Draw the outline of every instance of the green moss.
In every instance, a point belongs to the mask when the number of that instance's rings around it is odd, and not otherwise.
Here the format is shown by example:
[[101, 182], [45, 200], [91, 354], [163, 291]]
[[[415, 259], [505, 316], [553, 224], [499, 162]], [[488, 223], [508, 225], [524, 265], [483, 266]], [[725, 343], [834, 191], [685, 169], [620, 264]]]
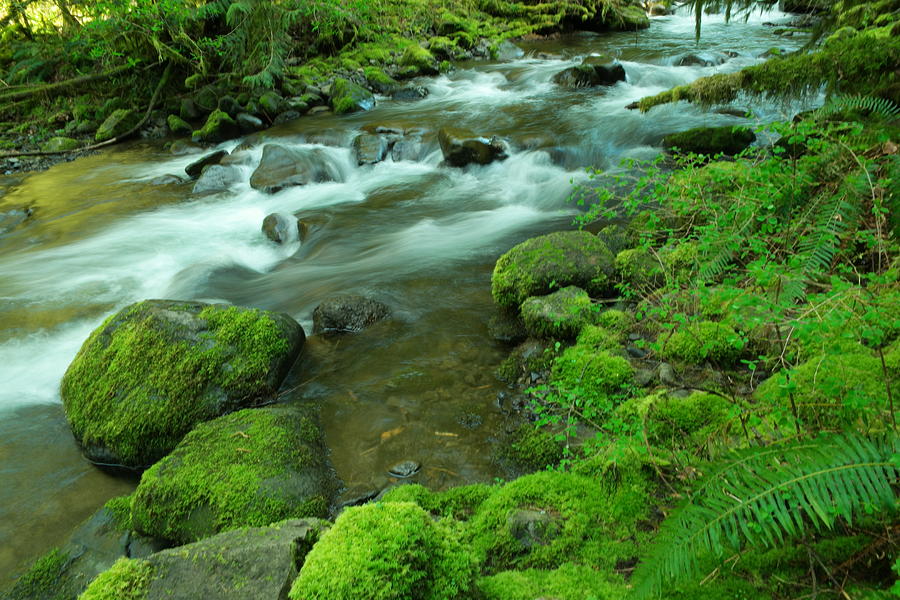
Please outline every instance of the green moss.
[[112, 498], [105, 503], [104, 507], [111, 514], [117, 530], [125, 532], [131, 531], [132, 527], [131, 508], [133, 499], [132, 495], [125, 495]]
[[643, 414], [649, 443], [666, 448], [689, 448], [704, 447], [715, 434], [721, 435], [727, 433], [732, 413], [732, 404], [726, 399], [714, 394], [699, 392], [686, 397], [678, 397], [663, 393], [635, 400], [632, 409]]
[[615, 268], [621, 281], [636, 290], [653, 289], [664, 283], [664, 274], [659, 260], [647, 249], [639, 247], [623, 250], [615, 257]]
[[624, 311], [615, 309], [610, 309], [600, 313], [595, 319], [596, 324], [605, 328], [616, 335], [619, 340], [624, 342], [625, 335], [634, 325], [634, 320], [632, 316]]
[[390, 77], [381, 69], [377, 67], [366, 67], [364, 70], [364, 75], [370, 86], [375, 88], [383, 93], [388, 91], [398, 86], [398, 83], [394, 79]]
[[556, 466], [563, 457], [563, 446], [553, 435], [535, 427], [532, 423], [524, 423], [511, 436], [510, 442], [501, 452], [502, 457], [511, 461], [520, 467], [533, 471]]
[[477, 509], [497, 488], [484, 484], [476, 484], [454, 487], [437, 493], [417, 484], [410, 484], [395, 487], [389, 490], [382, 498], [382, 502], [413, 502], [433, 515], [441, 517], [448, 517], [458, 520], [467, 520], [475, 513]]
[[551, 381], [558, 389], [580, 394], [587, 400], [596, 400], [622, 394], [625, 388], [632, 380], [634, 372], [630, 364], [626, 359], [604, 350], [596, 350], [589, 346], [579, 344], [565, 350], [562, 355], [555, 359], [553, 364]]
[[[61, 390], [67, 417], [76, 437], [88, 451], [95, 446], [114, 453], [117, 460], [132, 466], [147, 466], [170, 451], [196, 423], [212, 418], [224, 411], [273, 392], [271, 380], [273, 366], [290, 348], [283, 331], [269, 312], [210, 304], [198, 312], [196, 340], [190, 343], [181, 337], [183, 330], [173, 329], [173, 322], [162, 317], [168, 306], [155, 302], [141, 302], [123, 310], [109, 319], [91, 334], [64, 375]], [[177, 303], [171, 303], [171, 310], [177, 310]]]
[[732, 155], [737, 154], [748, 147], [757, 138], [750, 128], [726, 126], [726, 127], [702, 127], [668, 135], [663, 140], [663, 147], [669, 152], [693, 153], [711, 155], [723, 154]]
[[430, 39], [429, 44], [429, 51], [435, 56], [445, 59], [453, 59], [457, 58], [462, 54], [455, 41], [443, 36], [438, 36]]
[[18, 579], [16, 583], [4, 598], [4, 600], [29, 600], [38, 598], [49, 600], [70, 600], [65, 590], [59, 590], [59, 581], [71, 559], [69, 555], [58, 548], [54, 548], [35, 561], [28, 571]]
[[734, 363], [740, 356], [744, 344], [742, 339], [732, 328], [727, 325], [710, 321], [700, 321], [683, 327], [664, 340], [660, 352], [663, 357], [698, 364], [708, 360], [723, 365]]
[[612, 255], [602, 240], [588, 232], [580, 231], [555, 232], [530, 239], [516, 246], [499, 258], [493, 271], [491, 291], [494, 299], [501, 307], [519, 306], [527, 297], [546, 294], [559, 287], [578, 286], [594, 296], [606, 294], [611, 290], [614, 268]]
[[624, 335], [615, 331], [599, 325], [589, 325], [582, 328], [577, 338], [577, 345], [595, 350], [615, 350], [621, 347], [624, 340]]
[[[787, 372], [780, 372], [762, 383], [755, 392], [755, 397], [766, 406], [773, 406], [784, 412], [790, 410], [791, 395], [802, 420], [808, 424], [828, 427], [851, 423], [864, 416], [881, 414], [885, 417], [883, 422], [877, 420], [869, 425], [879, 428], [889, 419], [887, 413], [887, 390], [882, 372], [880, 359], [859, 346], [857, 352], [816, 357]], [[895, 384], [896, 378], [890, 383]]]
[[167, 124], [170, 131], [175, 134], [192, 134], [193, 129], [186, 121], [179, 116], [171, 113], [167, 118]]
[[626, 592], [624, 582], [617, 576], [600, 571], [589, 565], [576, 565], [567, 562], [557, 569], [548, 571], [544, 570], [528, 569], [513, 571], [505, 571], [493, 576], [482, 578], [477, 582], [485, 600], [535, 600], [535, 598], [554, 598], [558, 600], [591, 600], [624, 597]]
[[371, 109], [375, 104], [374, 96], [369, 91], [354, 83], [342, 78], [337, 78], [332, 85], [331, 100], [333, 111], [337, 114], [343, 114], [358, 111]]
[[134, 528], [148, 535], [181, 543], [188, 543], [219, 532], [245, 526], [263, 526], [289, 518], [327, 516], [330, 499], [330, 473], [326, 468], [320, 430], [307, 415], [291, 407], [242, 410], [199, 425], [189, 433], [173, 452], [145, 472], [134, 495], [131, 511]]
[[192, 140], [198, 142], [208, 142], [215, 143], [222, 142], [240, 135], [241, 131], [236, 121], [224, 111], [215, 109], [208, 117], [203, 127], [193, 132], [192, 136]]
[[520, 377], [535, 373], [542, 373], [549, 370], [552, 364], [555, 354], [547, 343], [535, 340], [529, 340], [516, 347], [498, 368], [496, 373], [499, 379], [512, 383], [516, 382]]
[[434, 55], [428, 50], [416, 44], [410, 44], [405, 49], [398, 63], [404, 67], [413, 67], [422, 74], [426, 74], [434, 71], [436, 61]]
[[337, 520], [333, 528], [325, 534], [309, 553], [289, 595], [292, 600], [326, 599], [331, 600], [401, 600], [411, 598], [426, 600], [444, 600], [470, 598], [475, 574], [473, 561], [445, 523], [435, 521], [421, 508], [411, 503], [377, 503], [345, 510]]
[[127, 132], [136, 123], [136, 117], [133, 111], [128, 109], [119, 109], [113, 111], [103, 122], [97, 130], [95, 136], [95, 140], [99, 142], [114, 138]]
[[503, 486], [481, 505], [464, 534], [472, 550], [483, 564], [483, 572], [489, 574], [511, 569], [533, 568], [552, 569], [568, 562], [591, 566], [601, 571], [611, 572], [619, 560], [633, 559], [637, 550], [636, 540], [643, 537], [638, 533], [637, 522], [644, 518], [649, 507], [646, 483], [621, 477], [617, 482], [611, 478], [599, 480], [570, 473], [554, 471], [543, 471], [522, 477]]
[[41, 150], [45, 152], [65, 152], [79, 148], [82, 144], [76, 139], [65, 137], [53, 137], [43, 144], [41, 146]]
[[589, 323], [592, 317], [593, 307], [590, 297], [584, 290], [574, 286], [569, 286], [546, 296], [541, 296], [528, 298], [521, 306], [521, 313], [526, 329], [530, 335], [540, 338], [572, 339], [577, 336], [582, 327]]
[[145, 597], [153, 572], [153, 567], [148, 561], [125, 558], [121, 558], [114, 563], [112, 567], [95, 578], [84, 592], [79, 596], [77, 600], [141, 600]]

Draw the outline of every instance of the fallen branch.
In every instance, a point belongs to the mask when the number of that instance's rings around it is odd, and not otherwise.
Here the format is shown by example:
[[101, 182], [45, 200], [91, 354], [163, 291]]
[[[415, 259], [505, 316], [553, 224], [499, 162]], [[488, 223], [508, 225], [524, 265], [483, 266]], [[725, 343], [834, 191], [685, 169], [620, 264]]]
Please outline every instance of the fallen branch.
[[57, 92], [64, 89], [77, 86], [94, 81], [108, 78], [128, 70], [132, 69], [135, 65], [123, 65], [108, 71], [82, 76], [51, 84], [42, 85], [28, 89], [0, 95], [0, 102], [19, 100], [43, 93], [52, 92]]

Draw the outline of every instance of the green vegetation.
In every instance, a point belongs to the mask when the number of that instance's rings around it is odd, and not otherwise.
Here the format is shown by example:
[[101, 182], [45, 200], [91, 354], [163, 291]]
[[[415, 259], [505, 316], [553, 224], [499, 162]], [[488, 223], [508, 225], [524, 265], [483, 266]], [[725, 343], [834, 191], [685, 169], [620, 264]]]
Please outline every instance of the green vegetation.
[[112, 567], [95, 578], [88, 587], [77, 599], [81, 600], [140, 600], [144, 598], [153, 573], [153, 569], [150, 563], [144, 560], [121, 558], [114, 563]]
[[730, 327], [726, 325], [709, 321], [702, 321], [685, 326], [678, 330], [662, 342], [660, 351], [663, 356], [697, 364], [707, 360], [722, 364], [734, 363], [740, 355], [743, 344], [742, 338]]
[[589, 323], [593, 315], [593, 306], [589, 295], [583, 290], [574, 286], [570, 286], [545, 296], [539, 296], [528, 298], [521, 306], [521, 313], [526, 329], [530, 335], [539, 338], [570, 339], [576, 337], [584, 326]]
[[67, 598], [69, 592], [59, 587], [60, 576], [64, 573], [66, 567], [71, 559], [69, 555], [58, 548], [54, 548], [34, 562], [30, 569], [20, 577], [16, 583], [3, 598], [7, 600], [23, 600], [35, 598], [45, 598], [49, 600], [63, 600]]

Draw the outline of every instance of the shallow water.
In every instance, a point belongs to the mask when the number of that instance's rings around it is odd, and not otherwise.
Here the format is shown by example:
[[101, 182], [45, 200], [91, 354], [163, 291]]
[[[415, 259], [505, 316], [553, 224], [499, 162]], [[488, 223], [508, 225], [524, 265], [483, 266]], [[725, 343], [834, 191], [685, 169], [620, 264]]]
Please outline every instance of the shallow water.
[[[492, 264], [501, 253], [528, 236], [569, 227], [577, 207], [568, 199], [573, 185], [587, 181], [583, 166], [615, 167], [623, 158], [653, 158], [663, 134], [701, 125], [760, 124], [801, 108], [738, 105], [756, 111], [752, 120], [708, 113], [687, 105], [662, 106], [645, 115], [623, 108], [630, 102], [708, 74], [740, 69], [770, 47], [795, 48], [803, 40], [777, 38], [763, 22], [785, 18], [775, 12], [728, 24], [720, 17], [706, 18], [700, 47], [693, 42], [693, 19], [688, 16], [657, 17], [648, 31], [627, 34], [579, 35], [520, 44], [521, 50], [506, 48], [504, 60], [463, 66], [450, 74], [422, 82], [432, 94], [416, 103], [382, 102], [371, 112], [343, 117], [311, 116], [253, 137], [240, 184], [226, 194], [191, 196], [192, 184], [152, 185], [154, 177], [179, 172], [202, 153], [174, 157], [158, 143], [134, 143], [7, 183], [0, 197], [0, 212], [29, 205], [35, 218], [0, 240], [0, 540], [0, 588], [22, 564], [64, 540], [71, 528], [112, 496], [130, 491], [134, 483], [101, 473], [81, 458], [65, 423], [58, 392], [60, 378], [85, 338], [107, 314], [146, 297], [221, 301], [286, 312], [310, 329], [312, 308], [332, 293], [361, 293], [390, 304], [394, 317], [357, 336], [311, 338], [287, 385], [294, 390], [285, 396], [319, 401], [334, 466], [348, 488], [363, 491], [385, 485], [389, 465], [411, 458], [424, 465], [416, 481], [437, 487], [508, 476], [493, 454], [502, 420], [495, 398], [503, 388], [492, 372], [509, 349], [491, 340], [486, 325], [493, 312], [489, 289]], [[324, 148], [341, 181], [261, 195], [247, 183], [266, 140], [299, 147], [313, 144]], [[356, 167], [348, 147], [361, 128], [374, 123], [422, 129], [430, 151], [420, 160]], [[443, 168], [433, 132], [449, 124], [509, 139], [513, 152], [508, 160], [485, 167]], [[552, 75], [591, 53], [615, 54], [624, 65], [629, 80], [606, 90], [560, 90], [550, 82]], [[259, 233], [263, 217], [273, 212], [294, 213], [313, 224], [309, 240], [276, 247]], [[676, 57], [693, 51], [726, 61], [715, 67], [674, 67]]]

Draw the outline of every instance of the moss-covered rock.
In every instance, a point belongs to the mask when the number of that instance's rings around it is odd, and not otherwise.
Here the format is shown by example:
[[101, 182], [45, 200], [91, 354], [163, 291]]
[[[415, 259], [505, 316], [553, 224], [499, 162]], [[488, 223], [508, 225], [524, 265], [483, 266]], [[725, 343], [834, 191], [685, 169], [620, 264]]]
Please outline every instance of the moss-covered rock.
[[663, 338], [663, 344], [660, 351], [661, 355], [667, 358], [683, 361], [694, 364], [700, 364], [708, 360], [721, 365], [733, 364], [740, 357], [744, 344], [743, 338], [731, 327], [725, 324], [709, 321], [700, 321], [682, 327], [667, 339]]
[[491, 292], [496, 303], [504, 307], [519, 306], [526, 298], [550, 293], [556, 286], [579, 286], [593, 296], [600, 296], [610, 292], [614, 271], [614, 258], [602, 240], [585, 231], [566, 231], [552, 233], [527, 240], [511, 249], [498, 260], [493, 271]]
[[[862, 347], [858, 347], [856, 352], [824, 355], [809, 360], [788, 372], [780, 372], [762, 383], [755, 392], [755, 396], [760, 402], [783, 411], [789, 410], [792, 396], [801, 420], [812, 425], [828, 427], [852, 423], [861, 416], [882, 414], [885, 422], [889, 421], [887, 388], [882, 369], [881, 360]], [[889, 372], [890, 384], [895, 385], [898, 378]], [[884, 424], [876, 422], [868, 425], [879, 428]]]
[[72, 557], [65, 551], [59, 548], [54, 548], [35, 561], [31, 566], [2, 597], [5, 600], [72, 600], [80, 590], [70, 588], [63, 580], [66, 568]]
[[609, 402], [611, 408], [612, 401], [607, 399], [614, 396], [620, 396], [633, 378], [634, 371], [627, 359], [612, 354], [605, 350], [597, 350], [590, 346], [578, 344], [565, 350], [562, 355], [556, 358], [553, 364], [551, 381], [557, 389], [582, 396], [585, 401], [599, 402], [604, 401]]
[[430, 51], [416, 44], [410, 44], [405, 49], [399, 61], [400, 66], [414, 69], [413, 74], [424, 75], [436, 75], [438, 72], [436, 65], [436, 60]]
[[353, 112], [369, 110], [375, 106], [375, 99], [373, 94], [364, 88], [346, 79], [341, 78], [337, 78], [332, 85], [331, 96], [331, 105], [335, 114], [343, 114]]
[[421, 507], [411, 503], [376, 503], [345, 510], [335, 523], [310, 552], [289, 594], [290, 600], [307, 600], [315, 598], [334, 600], [402, 600], [412, 598], [427, 600], [445, 600], [470, 598], [474, 587], [475, 565], [470, 555], [457, 540], [445, 523], [433, 520]]
[[240, 136], [242, 133], [241, 129], [237, 122], [227, 113], [216, 108], [208, 117], [202, 128], [193, 132], [192, 136], [192, 140], [196, 142], [200, 142], [219, 143]]
[[145, 468], [169, 452], [195, 424], [243, 406], [248, 406], [275, 392], [301, 349], [305, 338], [302, 328], [288, 315], [231, 306], [161, 300], [148, 300], [128, 307], [106, 320], [86, 341], [62, 378], [61, 393], [68, 421], [86, 456], [95, 461], [137, 468]]
[[530, 471], [534, 471], [558, 465], [563, 456], [563, 446], [552, 434], [537, 428], [532, 423], [525, 423], [511, 434], [506, 446], [500, 451], [500, 457], [509, 461], [521, 468]]
[[43, 144], [41, 146], [41, 150], [45, 152], [64, 152], [74, 150], [81, 146], [81, 142], [75, 139], [66, 137], [53, 137]]
[[650, 290], [656, 288], [664, 282], [664, 273], [659, 259], [648, 250], [641, 247], [622, 250], [615, 257], [615, 267], [620, 281], [635, 290]]
[[133, 497], [131, 515], [133, 527], [139, 532], [181, 544], [195, 541], [222, 531], [247, 526], [264, 526], [287, 518], [326, 517], [337, 485], [328, 463], [320, 429], [308, 410], [291, 407], [270, 407], [239, 411], [199, 425], [185, 437], [171, 453], [145, 472]]
[[634, 320], [633, 316], [624, 311], [616, 309], [611, 309], [600, 312], [595, 319], [596, 324], [614, 333], [620, 341], [624, 341], [625, 336], [634, 325]]
[[577, 339], [577, 345], [597, 350], [615, 350], [621, 347], [624, 342], [624, 335], [620, 332], [598, 325], [587, 325], [580, 330]]
[[643, 481], [629, 475], [597, 479], [566, 472], [544, 471], [522, 477], [499, 488], [482, 504], [464, 532], [464, 538], [482, 563], [482, 572], [489, 574], [511, 569], [535, 568], [552, 569], [569, 562], [591, 566], [600, 571], [611, 572], [619, 560], [632, 559], [636, 555], [637, 523], [644, 518], [649, 508], [647, 488]]
[[501, 364], [496, 371], [498, 378], [509, 383], [514, 383], [521, 377], [529, 376], [532, 372], [540, 374], [549, 371], [555, 356], [548, 343], [543, 341], [530, 339], [517, 346]]
[[178, 115], [170, 114], [167, 118], [167, 125], [171, 133], [177, 134], [192, 135], [193, 129], [190, 124]]
[[727, 434], [732, 418], [734, 405], [727, 399], [711, 393], [698, 392], [685, 397], [676, 396], [662, 392], [648, 396], [631, 399], [622, 404], [615, 412], [627, 420], [634, 418], [643, 423], [648, 440], [651, 444], [665, 448], [691, 448], [704, 447], [713, 436]]
[[153, 573], [153, 568], [147, 560], [130, 559], [122, 557], [111, 568], [98, 576], [78, 598], [78, 600], [144, 600], [146, 596], [146, 591]]
[[693, 153], [711, 155], [721, 154], [734, 155], [739, 153], [748, 147], [755, 141], [756, 137], [751, 129], [744, 127], [723, 126], [725, 127], [702, 127], [668, 135], [662, 140], [663, 147], [670, 152]]
[[578, 565], [566, 563], [554, 570], [527, 569], [501, 572], [493, 576], [481, 578], [478, 582], [478, 587], [485, 600], [534, 600], [538, 598], [553, 598], [559, 600], [589, 600], [625, 597], [626, 593], [624, 581], [615, 574], [599, 571], [591, 565]]
[[496, 491], [496, 487], [483, 484], [476, 484], [454, 487], [438, 492], [432, 491], [419, 484], [409, 484], [397, 486], [391, 489], [382, 497], [382, 502], [413, 502], [436, 517], [448, 517], [462, 521], [468, 520], [477, 510], [480, 505]]
[[363, 73], [369, 86], [373, 89], [382, 94], [389, 94], [398, 88], [400, 84], [395, 80], [389, 76], [381, 69], [377, 67], [372, 66], [365, 67]]
[[130, 130], [137, 123], [137, 117], [133, 110], [125, 109], [117, 109], [110, 114], [103, 122], [97, 130], [95, 136], [95, 140], [99, 142], [114, 138], [123, 134]]
[[529, 334], [537, 338], [574, 339], [583, 327], [590, 323], [593, 313], [593, 306], [589, 295], [583, 290], [574, 286], [570, 286], [545, 296], [537, 296], [529, 298], [521, 304], [521, 314]]

